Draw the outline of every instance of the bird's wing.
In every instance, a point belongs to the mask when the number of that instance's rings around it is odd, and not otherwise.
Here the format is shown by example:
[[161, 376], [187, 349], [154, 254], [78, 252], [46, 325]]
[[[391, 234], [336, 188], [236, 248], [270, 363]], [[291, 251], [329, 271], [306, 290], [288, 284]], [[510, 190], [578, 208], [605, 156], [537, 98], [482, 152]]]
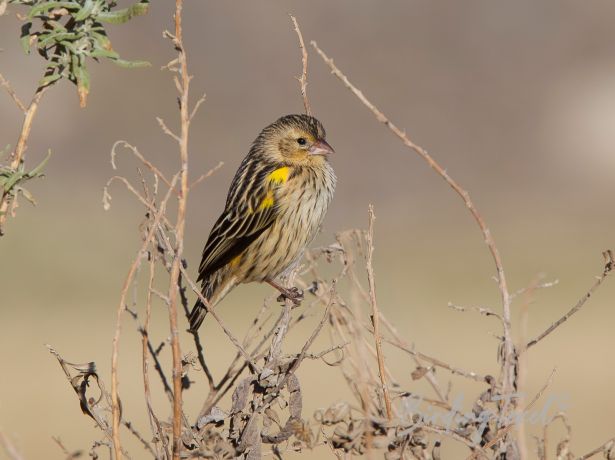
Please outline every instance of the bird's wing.
[[240, 170], [233, 181], [225, 210], [218, 219], [211, 231], [203, 252], [202, 260], [199, 269], [199, 280], [206, 279], [208, 275], [230, 262], [239, 255], [265, 230], [270, 227], [278, 214], [279, 208], [276, 202], [276, 189], [282, 186], [288, 178], [289, 172], [287, 167], [280, 168], [269, 167], [249, 177]]

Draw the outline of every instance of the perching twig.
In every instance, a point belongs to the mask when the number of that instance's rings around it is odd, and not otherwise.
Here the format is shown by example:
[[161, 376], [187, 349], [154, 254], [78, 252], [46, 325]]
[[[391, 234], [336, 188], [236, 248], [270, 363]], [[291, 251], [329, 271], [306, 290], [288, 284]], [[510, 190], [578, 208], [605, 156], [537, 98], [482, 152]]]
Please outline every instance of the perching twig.
[[209, 315], [213, 317], [218, 323], [233, 344], [242, 355], [252, 370], [259, 374], [261, 371], [247, 351], [243, 347], [238, 340], [226, 326], [214, 309], [210, 305], [208, 300], [202, 294], [201, 290], [189, 276], [183, 267], [181, 267], [182, 276], [186, 281], [192, 290], [198, 297], [204, 305], [207, 310]]

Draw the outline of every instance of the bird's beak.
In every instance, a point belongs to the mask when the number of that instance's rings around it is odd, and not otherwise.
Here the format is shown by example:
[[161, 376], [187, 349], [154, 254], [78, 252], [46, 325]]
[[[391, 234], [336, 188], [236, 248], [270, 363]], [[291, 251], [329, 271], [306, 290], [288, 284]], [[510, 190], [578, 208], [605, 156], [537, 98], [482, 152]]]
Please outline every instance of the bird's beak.
[[328, 155], [334, 153], [334, 149], [323, 139], [319, 139], [313, 144], [309, 147], [308, 152], [312, 155]]

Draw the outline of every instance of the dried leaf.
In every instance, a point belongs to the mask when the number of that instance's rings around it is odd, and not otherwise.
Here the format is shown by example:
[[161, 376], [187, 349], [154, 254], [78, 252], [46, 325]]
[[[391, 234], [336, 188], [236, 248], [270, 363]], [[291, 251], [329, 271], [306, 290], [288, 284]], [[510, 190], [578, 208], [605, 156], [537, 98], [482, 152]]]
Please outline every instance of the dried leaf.
[[414, 380], [418, 380], [425, 376], [425, 374], [431, 369], [422, 366], [418, 366], [411, 374], [412, 379]]
[[276, 411], [271, 408], [266, 408], [265, 410], [265, 414], [279, 426], [280, 426], [280, 419]]
[[217, 424], [223, 421], [230, 415], [220, 408], [216, 406], [214, 406], [207, 415], [199, 418], [197, 422], [197, 427], [199, 430], [208, 424], [213, 423]]

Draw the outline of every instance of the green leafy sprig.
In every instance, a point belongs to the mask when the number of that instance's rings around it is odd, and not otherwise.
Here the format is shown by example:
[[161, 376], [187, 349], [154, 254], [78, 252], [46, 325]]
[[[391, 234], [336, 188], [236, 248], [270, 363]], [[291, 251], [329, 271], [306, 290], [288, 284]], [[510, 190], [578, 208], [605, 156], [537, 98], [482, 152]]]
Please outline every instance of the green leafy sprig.
[[40, 87], [48, 86], [65, 77], [76, 85], [81, 106], [85, 107], [90, 89], [90, 74], [87, 67], [88, 58], [96, 60], [105, 58], [123, 67], [140, 67], [150, 65], [145, 61], [131, 61], [122, 59], [112, 46], [104, 24], [119, 24], [127, 22], [134, 17], [146, 14], [149, 7], [149, 0], [140, 0], [129, 7], [115, 10], [116, 1], [102, 0], [75, 0], [61, 1], [39, 0], [9, 0], [9, 4], [23, 5], [30, 7], [21, 31], [21, 44], [27, 54], [35, 47], [39, 54], [49, 62], [45, 74], [39, 83]]
[[16, 194], [21, 193], [31, 204], [37, 204], [29, 191], [23, 187], [23, 183], [30, 179], [42, 177], [44, 176], [43, 169], [45, 166], [51, 155], [51, 150], [49, 150], [47, 155], [42, 162], [29, 172], [25, 170], [24, 164], [22, 162], [15, 171], [9, 167], [0, 165], [0, 191], [13, 198]]

